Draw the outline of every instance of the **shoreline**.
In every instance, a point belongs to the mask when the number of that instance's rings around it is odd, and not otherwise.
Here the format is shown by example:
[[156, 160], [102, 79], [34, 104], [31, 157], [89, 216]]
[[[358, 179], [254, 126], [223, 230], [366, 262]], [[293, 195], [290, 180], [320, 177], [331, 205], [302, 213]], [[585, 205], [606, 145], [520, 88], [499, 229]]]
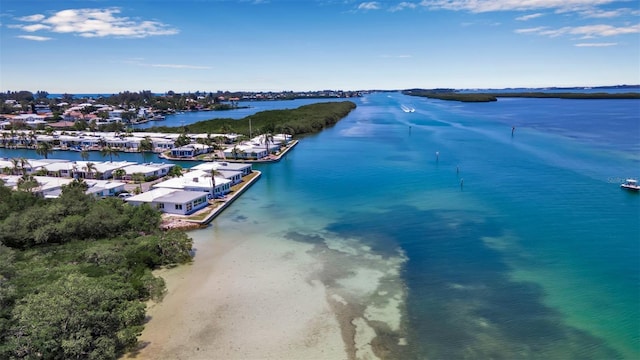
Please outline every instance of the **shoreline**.
[[391, 354], [400, 354], [408, 348], [404, 323], [406, 290], [400, 278], [400, 270], [407, 259], [402, 252], [385, 255], [377, 254], [355, 239], [337, 238], [327, 233], [318, 233], [324, 241], [312, 242], [300, 239], [311, 235], [265, 235], [254, 229], [236, 229], [230, 235], [208, 228], [190, 231], [189, 235], [194, 239], [195, 258], [191, 264], [156, 271], [155, 275], [165, 278], [167, 293], [160, 302], [148, 302], [147, 315], [148, 321], [139, 339], [139, 348], [125, 355], [120, 359], [315, 359], [380, 360]]
[[[160, 226], [162, 230], [168, 230], [177, 229], [188, 230], [206, 227], [212, 220], [228, 207], [241, 195], [246, 191], [257, 181], [261, 178], [261, 172], [257, 170], [253, 170], [248, 181], [242, 183], [240, 187], [234, 190], [232, 194], [225, 197], [224, 200], [210, 200], [210, 205], [189, 215], [182, 215], [162, 213], [162, 222]], [[216, 201], [219, 205], [211, 210], [212, 203], [215, 205]]]
[[172, 157], [168, 155], [164, 152], [158, 154], [158, 157], [166, 160], [173, 161], [191, 161], [212, 162], [216, 162], [243, 163], [250, 163], [254, 164], [278, 162], [285, 155], [298, 144], [299, 140], [291, 140], [290, 142], [282, 151], [275, 155], [273, 154], [261, 159], [239, 159], [217, 158], [210, 157], [196, 158], [178, 158]]
[[267, 242], [257, 238], [212, 241], [209, 231], [204, 229], [191, 232], [197, 251], [193, 264], [157, 271], [156, 275], [163, 276], [167, 285], [167, 293], [160, 303], [149, 302], [147, 312], [148, 322], [139, 339], [140, 347], [121, 358], [123, 359], [356, 359], [347, 354], [340, 326], [327, 300], [325, 287], [320, 281], [307, 278], [310, 270], [322, 266], [308, 252], [313, 246], [289, 241]]

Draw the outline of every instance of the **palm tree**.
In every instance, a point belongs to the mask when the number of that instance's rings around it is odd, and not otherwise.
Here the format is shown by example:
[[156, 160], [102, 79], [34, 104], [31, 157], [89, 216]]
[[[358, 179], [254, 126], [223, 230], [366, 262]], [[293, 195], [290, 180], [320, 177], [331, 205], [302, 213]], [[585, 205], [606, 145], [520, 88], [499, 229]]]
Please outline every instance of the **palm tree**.
[[143, 163], [145, 159], [145, 153], [153, 150], [153, 143], [150, 137], [149, 136], [145, 136], [140, 142], [139, 148], [142, 154], [143, 159]]
[[213, 199], [215, 199], [216, 196], [215, 191], [216, 184], [215, 180], [215, 176], [221, 174], [216, 168], [212, 168], [210, 174], [212, 180], [211, 183], [212, 183], [211, 188], [211, 194]]
[[14, 129], [13, 128], [10, 130], [10, 134], [11, 142], [10, 140], [12, 147], [14, 147], [16, 146], [16, 133]]
[[169, 171], [167, 175], [171, 177], [179, 177], [183, 176], [182, 167], [179, 165], [174, 165]]
[[126, 175], [126, 171], [124, 169], [120, 168], [115, 170], [114, 169], [113, 174], [114, 178], [121, 179]]
[[88, 160], [90, 156], [88, 151], [86, 150], [82, 150], [80, 153], [80, 155], [83, 161], [87, 161]]
[[51, 144], [46, 141], [42, 141], [37, 144], [36, 152], [37, 154], [42, 156], [46, 159], [48, 159], [49, 154], [53, 154], [53, 148]]
[[8, 140], [11, 136], [10, 133], [8, 133], [4, 132], [3, 134], [2, 132], [2, 138], [4, 147], [6, 147], [6, 145], [8, 141]]
[[83, 168], [86, 171], [85, 178], [89, 177], [89, 175], [97, 171], [95, 164], [91, 162], [87, 162]]
[[107, 146], [103, 148], [102, 147], [101, 153], [103, 157], [109, 156], [110, 157], [110, 161], [113, 162], [113, 158], [114, 154], [117, 158], [119, 155], [119, 153], [117, 149], [111, 147], [111, 146]]
[[28, 139], [28, 135], [23, 131], [21, 131], [18, 136], [19, 136], [21, 145], [25, 145], [23, 146], [27, 147], [26, 142], [27, 137]]
[[261, 141], [264, 145], [265, 144], [267, 152], [267, 156], [270, 155], [269, 143], [271, 142], [273, 145], [273, 136], [269, 131], [265, 131], [263, 134]]
[[26, 174], [27, 166], [30, 168], [31, 166], [29, 162], [26, 158], [22, 157], [18, 159], [20, 166], [22, 176]]
[[35, 180], [34, 176], [27, 174], [23, 174], [21, 178], [18, 181], [17, 186], [18, 190], [29, 192], [32, 192], [40, 186], [40, 184]]
[[17, 175], [21, 169], [20, 164], [20, 159], [18, 158], [12, 158], [11, 160], [13, 167], [12, 171], [14, 175]]
[[32, 146], [34, 144], [38, 145], [37, 142], [37, 136], [35, 132], [35, 131], [32, 130], [29, 135], [29, 146]]

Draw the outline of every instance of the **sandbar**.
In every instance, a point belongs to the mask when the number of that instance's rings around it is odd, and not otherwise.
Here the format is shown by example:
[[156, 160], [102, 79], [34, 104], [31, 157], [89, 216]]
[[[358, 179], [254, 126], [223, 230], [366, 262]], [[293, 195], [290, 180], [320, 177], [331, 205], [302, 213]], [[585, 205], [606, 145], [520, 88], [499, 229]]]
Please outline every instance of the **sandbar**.
[[349, 359], [339, 323], [329, 303], [325, 286], [319, 281], [308, 277], [323, 265], [307, 252], [313, 245], [282, 239], [251, 237], [240, 239], [211, 241], [211, 229], [190, 231], [196, 253], [193, 263], [157, 273], [167, 282], [167, 292], [162, 302], [149, 304], [147, 313], [150, 319], [140, 338], [141, 348], [135, 352], [125, 355], [126, 359]]

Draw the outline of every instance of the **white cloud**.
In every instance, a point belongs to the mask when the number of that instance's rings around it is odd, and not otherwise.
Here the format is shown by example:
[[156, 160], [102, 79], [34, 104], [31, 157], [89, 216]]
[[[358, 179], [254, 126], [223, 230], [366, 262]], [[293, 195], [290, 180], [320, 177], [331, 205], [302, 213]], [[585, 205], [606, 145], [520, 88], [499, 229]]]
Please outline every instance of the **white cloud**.
[[519, 29], [514, 32], [519, 33], [531, 33], [545, 36], [554, 37], [565, 35], [576, 35], [582, 38], [586, 38], [607, 37], [628, 34], [640, 33], [640, 24], [623, 27], [619, 27], [603, 24], [591, 25], [572, 27], [564, 27], [557, 29], [549, 29], [545, 27], [541, 27], [525, 29]]
[[579, 47], [604, 47], [615, 46], [619, 44], [617, 43], [579, 43], [574, 45], [574, 46]]
[[378, 2], [362, 2], [364, 3], [360, 3], [357, 8], [359, 10], [376, 10], [380, 9], [380, 6]]
[[414, 9], [418, 6], [416, 3], [408, 2], [402, 2], [392, 7], [388, 10], [392, 12], [401, 11], [405, 9]]
[[607, 11], [603, 10], [591, 9], [580, 12], [583, 17], [590, 18], [612, 18], [622, 16], [628, 14], [632, 14], [633, 10], [625, 8], [620, 8], [622, 9], [608, 10]]
[[40, 14], [35, 14], [33, 15], [27, 16], [19, 18], [18, 19], [18, 20], [28, 22], [35, 22], [43, 20], [45, 17], [44, 15]]
[[557, 9], [561, 11], [578, 11], [592, 8], [598, 5], [607, 4], [615, 2], [617, 0], [422, 0], [420, 5], [433, 9], [441, 9], [459, 11], [481, 12], [502, 11], [523, 11], [539, 9]]
[[142, 38], [150, 36], [163, 35], [170, 35], [177, 34], [178, 30], [160, 22], [147, 20], [143, 21], [139, 20], [135, 20], [128, 17], [122, 17], [116, 16], [122, 11], [118, 8], [108, 8], [106, 9], [71, 9], [59, 11], [49, 17], [38, 14], [24, 17], [17, 19], [26, 22], [35, 22], [38, 24], [22, 25], [18, 25], [22, 30], [32, 32], [37, 31], [46, 30], [56, 33], [65, 33], [76, 34], [82, 37], [92, 38], [93, 37], [115, 37]]
[[31, 24], [33, 25], [20, 26], [19, 28], [25, 31], [30, 32], [34, 32], [36, 31], [50, 29], [50, 26], [45, 25], [41, 24]]
[[148, 66], [155, 67], [167, 68], [182, 69], [211, 69], [211, 67], [205, 66], [188, 65], [182, 64], [148, 64]]
[[535, 14], [524, 15], [516, 18], [516, 20], [521, 21], [527, 21], [531, 19], [537, 18], [543, 16], [543, 14], [541, 13], [533, 13]]
[[525, 34], [530, 33], [539, 33], [546, 29], [546, 27], [534, 27], [536, 28], [532, 28], [518, 29], [514, 31], [517, 33]]
[[40, 36], [28, 35], [19, 35], [16, 37], [20, 38], [33, 41], [48, 41], [53, 39], [49, 37]]

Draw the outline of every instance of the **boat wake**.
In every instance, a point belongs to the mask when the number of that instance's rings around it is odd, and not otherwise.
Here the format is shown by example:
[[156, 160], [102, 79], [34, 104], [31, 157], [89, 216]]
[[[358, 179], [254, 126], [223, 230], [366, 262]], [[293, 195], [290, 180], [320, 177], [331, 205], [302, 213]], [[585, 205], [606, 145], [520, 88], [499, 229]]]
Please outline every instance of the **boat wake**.
[[409, 113], [410, 112], [415, 112], [415, 108], [404, 105], [401, 105], [401, 109], [405, 112]]

